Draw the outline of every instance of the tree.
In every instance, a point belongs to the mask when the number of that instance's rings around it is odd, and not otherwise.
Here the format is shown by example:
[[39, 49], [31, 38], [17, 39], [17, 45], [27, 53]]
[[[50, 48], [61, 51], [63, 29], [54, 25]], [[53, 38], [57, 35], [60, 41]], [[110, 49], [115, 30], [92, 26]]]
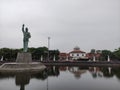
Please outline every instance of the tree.
[[55, 60], [58, 60], [59, 58], [59, 52], [60, 54], [59, 50], [50, 50], [50, 59], [53, 60], [55, 56]]
[[113, 58], [113, 53], [109, 50], [102, 50], [101, 56], [102, 54], [102, 59], [103, 61], [107, 60], [109, 54], [110, 59], [111, 58]]
[[[15, 61], [17, 56], [18, 51], [19, 52], [22, 52], [24, 50], [22, 49], [13, 49], [5, 48], [1, 48], [0, 51], [0, 60], [3, 55], [4, 59], [2, 60], [7, 61]], [[32, 53], [32, 59], [35, 60], [40, 60], [41, 54], [44, 58], [45, 60], [48, 54], [48, 48], [44, 47], [32, 48], [34, 47], [30, 48], [29, 47], [28, 52]]]
[[99, 54], [101, 53], [101, 50], [96, 50], [96, 53]]
[[46, 59], [48, 51], [48, 48], [44, 47], [39, 47], [37, 48], [31, 48], [31, 51], [33, 52], [31, 52], [34, 60], [40, 60], [41, 56], [45, 57], [43, 58]]
[[91, 49], [91, 52], [89, 53], [95, 54], [96, 52], [96, 50], [95, 49]]
[[4, 57], [4, 61], [15, 61], [17, 54], [19, 51], [19, 49], [11, 49], [7, 48], [3, 48], [1, 49], [0, 50], [0, 57], [4, 56], [2, 57]]
[[120, 60], [120, 48], [116, 49], [113, 53], [114, 54], [114, 58]]

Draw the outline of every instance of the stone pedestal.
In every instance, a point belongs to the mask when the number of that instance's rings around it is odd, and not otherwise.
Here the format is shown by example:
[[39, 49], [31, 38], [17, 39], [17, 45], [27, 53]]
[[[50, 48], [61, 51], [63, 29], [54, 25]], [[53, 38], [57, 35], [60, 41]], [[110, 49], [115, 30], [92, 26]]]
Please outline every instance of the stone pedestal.
[[31, 63], [32, 61], [32, 57], [31, 53], [21, 52], [23, 53], [18, 53], [17, 56], [16, 62], [19, 63]]

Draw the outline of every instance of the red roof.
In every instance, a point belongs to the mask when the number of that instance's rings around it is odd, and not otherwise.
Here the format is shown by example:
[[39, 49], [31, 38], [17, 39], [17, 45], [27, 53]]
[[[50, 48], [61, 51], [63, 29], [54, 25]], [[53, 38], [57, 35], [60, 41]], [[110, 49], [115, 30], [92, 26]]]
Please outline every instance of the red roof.
[[97, 57], [101, 57], [101, 54], [99, 53], [94, 54], [90, 53], [87, 53], [87, 57], [92, 58], [93, 56]]
[[60, 53], [59, 56], [67, 56], [67, 53]]
[[84, 51], [76, 50], [72, 51], [69, 53], [86, 53]]

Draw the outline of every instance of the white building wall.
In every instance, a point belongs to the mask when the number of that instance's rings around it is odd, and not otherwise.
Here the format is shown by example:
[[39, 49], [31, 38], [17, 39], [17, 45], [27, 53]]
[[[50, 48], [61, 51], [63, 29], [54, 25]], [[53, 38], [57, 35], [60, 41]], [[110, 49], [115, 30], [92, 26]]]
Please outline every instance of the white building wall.
[[76, 59], [83, 58], [86, 56], [86, 53], [70, 53], [70, 57], [72, 57], [72, 59]]

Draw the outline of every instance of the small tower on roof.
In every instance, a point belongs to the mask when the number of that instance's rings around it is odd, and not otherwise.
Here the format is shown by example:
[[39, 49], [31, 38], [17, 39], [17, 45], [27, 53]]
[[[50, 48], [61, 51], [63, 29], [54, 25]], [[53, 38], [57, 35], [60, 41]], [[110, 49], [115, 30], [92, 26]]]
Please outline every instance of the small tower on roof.
[[79, 51], [80, 49], [77, 45], [74, 49], [74, 51]]

